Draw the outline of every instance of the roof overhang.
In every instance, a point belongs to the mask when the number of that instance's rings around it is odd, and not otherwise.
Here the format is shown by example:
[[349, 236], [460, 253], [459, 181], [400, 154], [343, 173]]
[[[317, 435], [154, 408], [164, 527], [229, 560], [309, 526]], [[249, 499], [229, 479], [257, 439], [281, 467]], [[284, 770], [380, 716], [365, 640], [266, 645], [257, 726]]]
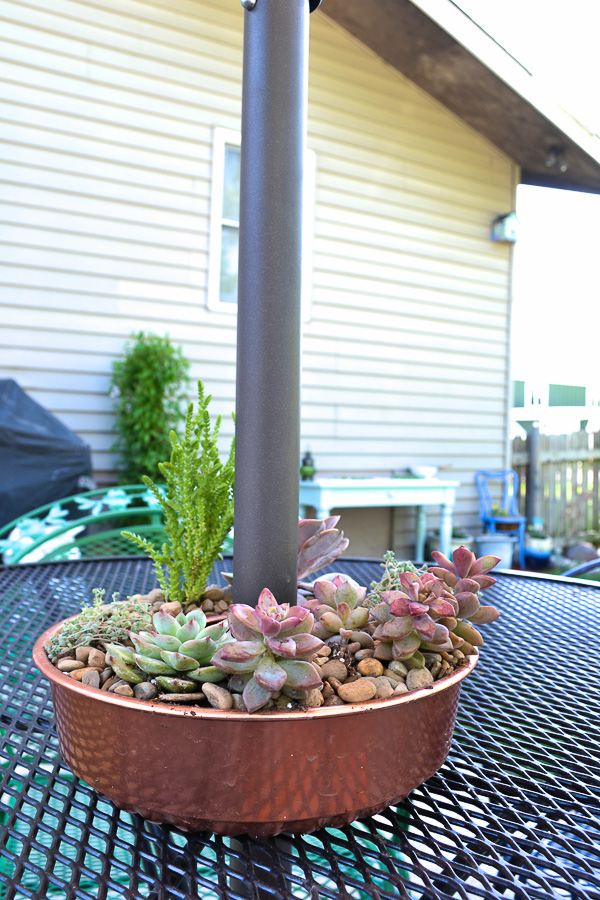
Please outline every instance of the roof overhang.
[[600, 193], [600, 137], [564, 110], [541, 90], [527, 70], [450, 0], [324, 0], [322, 11], [393, 67], [423, 89], [484, 136], [521, 167], [521, 182], [567, 189]]

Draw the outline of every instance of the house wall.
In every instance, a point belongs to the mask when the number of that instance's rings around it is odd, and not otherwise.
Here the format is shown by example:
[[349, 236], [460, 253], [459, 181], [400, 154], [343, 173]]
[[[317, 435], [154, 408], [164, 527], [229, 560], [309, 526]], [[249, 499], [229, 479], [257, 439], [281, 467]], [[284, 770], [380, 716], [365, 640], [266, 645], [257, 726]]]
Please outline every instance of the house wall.
[[[62, 0], [0, 1], [3, 98], [0, 104], [0, 377], [11, 377], [92, 445], [95, 470], [100, 481], [112, 478], [110, 365], [133, 330], [143, 328], [169, 334], [192, 362], [192, 378], [202, 377], [213, 396], [213, 411], [224, 413], [223, 441], [228, 444], [234, 400], [235, 317], [206, 307], [213, 127], [240, 130], [243, 13], [237, 0]], [[466, 526], [477, 522], [473, 472], [478, 468], [505, 464], [510, 286], [510, 249], [489, 241], [490, 220], [514, 207], [515, 165], [486, 141], [319, 13], [311, 16], [309, 143], [317, 158], [314, 263], [310, 320], [304, 323], [302, 450], [309, 446], [320, 473], [386, 474], [413, 464], [439, 466], [441, 476], [462, 482], [456, 516]], [[400, 553], [411, 553], [412, 511], [345, 512], [343, 523], [355, 554], [383, 552], [392, 540]]]

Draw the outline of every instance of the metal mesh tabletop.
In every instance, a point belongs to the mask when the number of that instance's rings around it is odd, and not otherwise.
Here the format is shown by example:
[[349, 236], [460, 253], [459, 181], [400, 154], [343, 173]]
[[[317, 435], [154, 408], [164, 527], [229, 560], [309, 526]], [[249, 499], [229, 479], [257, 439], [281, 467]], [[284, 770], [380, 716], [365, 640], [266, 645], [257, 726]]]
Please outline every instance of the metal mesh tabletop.
[[[502, 611], [501, 619], [486, 631], [481, 663], [464, 683], [452, 751], [442, 770], [397, 807], [342, 829], [324, 829], [312, 835], [269, 839], [225, 838], [205, 833], [190, 836], [164, 826], [154, 826], [119, 810], [73, 776], [60, 759], [50, 700], [50, 688], [33, 667], [30, 650], [36, 637], [51, 624], [77, 612], [96, 586], [125, 595], [155, 587], [151, 564], [143, 558], [88, 560], [0, 568], [0, 614], [2, 642], [0, 673], [0, 777], [0, 900], [19, 898], [75, 900], [168, 900], [284, 898], [315, 900], [326, 898], [438, 900], [487, 898], [600, 900], [600, 834], [599, 693], [596, 671], [600, 588], [564, 579], [503, 575], [485, 597]], [[347, 560], [334, 566], [367, 584], [381, 572], [376, 561]], [[107, 752], [119, 754], [107, 737]]]

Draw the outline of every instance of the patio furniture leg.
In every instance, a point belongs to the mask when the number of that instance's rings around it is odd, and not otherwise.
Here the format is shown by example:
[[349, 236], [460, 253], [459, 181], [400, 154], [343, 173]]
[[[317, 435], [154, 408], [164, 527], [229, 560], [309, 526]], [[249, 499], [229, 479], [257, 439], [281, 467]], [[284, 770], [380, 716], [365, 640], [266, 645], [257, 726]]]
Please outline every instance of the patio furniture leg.
[[453, 511], [452, 506], [446, 504], [442, 506], [440, 524], [440, 540], [442, 552], [446, 557], [450, 556], [452, 529]]
[[415, 551], [415, 559], [418, 561], [424, 561], [425, 557], [424, 546], [425, 548], [426, 528], [426, 515], [425, 506], [420, 505], [416, 507], [417, 518], [416, 516]]

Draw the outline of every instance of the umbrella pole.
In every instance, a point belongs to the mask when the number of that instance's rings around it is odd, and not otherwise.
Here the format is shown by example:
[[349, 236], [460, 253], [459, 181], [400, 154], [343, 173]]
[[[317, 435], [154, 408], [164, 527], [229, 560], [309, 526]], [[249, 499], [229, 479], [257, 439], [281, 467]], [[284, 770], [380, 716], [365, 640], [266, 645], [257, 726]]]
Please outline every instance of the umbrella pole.
[[308, 78], [308, 24], [310, 0], [241, 0], [245, 9], [242, 120], [236, 398], [235, 549], [234, 554], [235, 600], [254, 606], [262, 589], [268, 587], [280, 603], [296, 604], [298, 507], [300, 451], [300, 336], [302, 221], [302, 189]]

